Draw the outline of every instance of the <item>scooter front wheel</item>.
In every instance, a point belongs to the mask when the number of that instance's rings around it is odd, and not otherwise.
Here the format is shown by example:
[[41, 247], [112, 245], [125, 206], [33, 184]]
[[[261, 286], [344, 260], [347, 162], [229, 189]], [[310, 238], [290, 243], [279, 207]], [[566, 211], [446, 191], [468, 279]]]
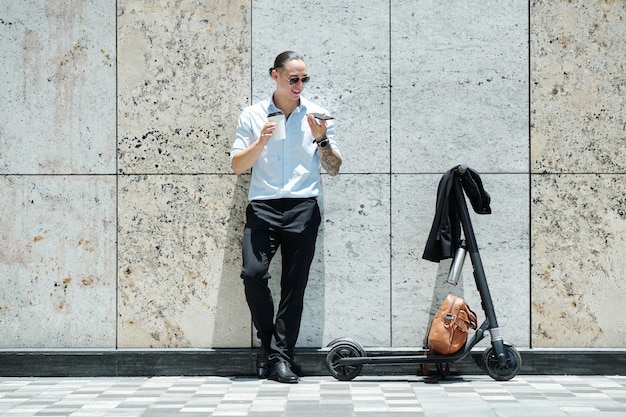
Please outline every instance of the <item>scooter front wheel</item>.
[[499, 361], [494, 348], [492, 346], [486, 350], [482, 356], [483, 368], [489, 376], [498, 381], [506, 381], [515, 377], [521, 368], [522, 362], [521, 356], [517, 350], [511, 345], [505, 343], [504, 346], [505, 351], [506, 363], [504, 366], [500, 365]]
[[338, 364], [339, 361], [344, 358], [357, 357], [365, 357], [365, 352], [359, 345], [346, 340], [334, 344], [326, 356], [326, 365], [331, 375], [336, 379], [342, 381], [350, 381], [360, 374], [363, 367], [363, 364], [348, 365]]

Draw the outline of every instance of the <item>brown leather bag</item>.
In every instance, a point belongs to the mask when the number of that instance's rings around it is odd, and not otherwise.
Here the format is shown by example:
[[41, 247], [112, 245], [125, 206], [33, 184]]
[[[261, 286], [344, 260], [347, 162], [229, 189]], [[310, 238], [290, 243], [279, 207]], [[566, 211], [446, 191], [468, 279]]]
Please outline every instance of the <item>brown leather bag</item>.
[[428, 334], [428, 346], [430, 354], [445, 355], [450, 355], [458, 352], [464, 347], [467, 341], [469, 329], [477, 329], [477, 316], [462, 298], [448, 294], [435, 316], [430, 326]]

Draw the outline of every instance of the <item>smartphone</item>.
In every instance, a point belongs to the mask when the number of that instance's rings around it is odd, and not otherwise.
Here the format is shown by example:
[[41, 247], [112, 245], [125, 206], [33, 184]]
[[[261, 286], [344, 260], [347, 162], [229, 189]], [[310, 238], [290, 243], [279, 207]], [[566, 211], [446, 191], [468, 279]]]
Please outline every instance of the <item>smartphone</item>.
[[330, 120], [334, 119], [334, 117], [320, 114], [321, 113], [311, 113], [316, 119], [323, 120]]

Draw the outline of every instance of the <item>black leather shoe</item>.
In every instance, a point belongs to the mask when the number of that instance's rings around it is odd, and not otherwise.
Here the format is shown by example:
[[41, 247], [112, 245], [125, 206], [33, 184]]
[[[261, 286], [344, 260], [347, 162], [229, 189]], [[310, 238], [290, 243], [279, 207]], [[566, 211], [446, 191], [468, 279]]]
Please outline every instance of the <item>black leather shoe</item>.
[[297, 363], [292, 360], [290, 363], [290, 367], [293, 372], [298, 376], [300, 377], [304, 376], [304, 373], [301, 366]]
[[263, 379], [267, 378], [270, 369], [270, 365], [268, 359], [268, 352], [266, 347], [262, 345], [259, 350], [256, 361], [257, 375], [258, 378]]
[[279, 361], [272, 364], [268, 377], [268, 379], [275, 380], [282, 383], [297, 383], [299, 378], [295, 373], [293, 373], [287, 361]]

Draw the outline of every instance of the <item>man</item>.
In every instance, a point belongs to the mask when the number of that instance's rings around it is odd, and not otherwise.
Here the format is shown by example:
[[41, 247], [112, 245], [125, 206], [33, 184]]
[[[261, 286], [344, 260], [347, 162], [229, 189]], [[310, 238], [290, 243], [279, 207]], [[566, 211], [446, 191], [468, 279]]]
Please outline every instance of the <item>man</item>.
[[[293, 355], [300, 328], [304, 297], [321, 217], [317, 199], [322, 195], [321, 166], [333, 177], [338, 174], [342, 161], [335, 139], [334, 123], [326, 118], [327, 110], [300, 96], [310, 78], [303, 57], [292, 51], [287, 51], [278, 55], [269, 73], [276, 86], [272, 96], [244, 109], [239, 119], [234, 143], [231, 150], [232, 170], [239, 175], [251, 168], [252, 172], [242, 247], [243, 263], [241, 275], [244, 285], [246, 298], [261, 345], [257, 361], [257, 373], [260, 378], [268, 378], [287, 383], [299, 382], [293, 370]], [[268, 286], [270, 262], [280, 246], [282, 256], [281, 297], [275, 317], [272, 295]], [[285, 138], [272, 137], [279, 124], [284, 122]], [[268, 115], [279, 112], [284, 115], [284, 121], [274, 122], [268, 121]]]

